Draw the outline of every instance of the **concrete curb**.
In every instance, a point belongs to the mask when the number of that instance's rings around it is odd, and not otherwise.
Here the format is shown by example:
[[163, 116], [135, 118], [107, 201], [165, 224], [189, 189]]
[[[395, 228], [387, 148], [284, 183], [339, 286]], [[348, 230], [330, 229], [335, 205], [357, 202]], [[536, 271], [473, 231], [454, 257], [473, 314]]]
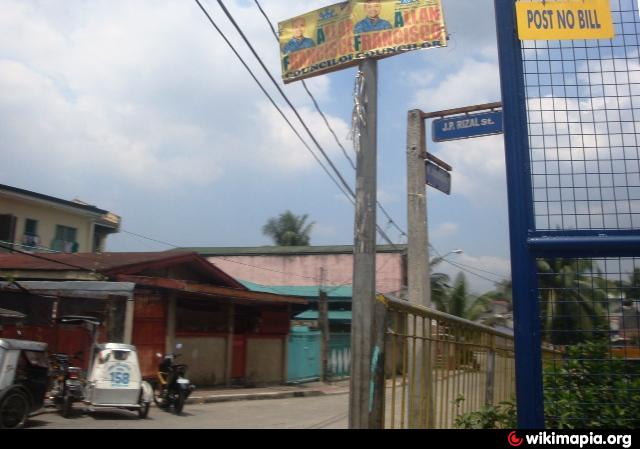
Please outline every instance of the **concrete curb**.
[[193, 396], [188, 398], [186, 402], [188, 404], [198, 404], [224, 402], [247, 400], [280, 399], [299, 397], [310, 397], [326, 395], [347, 394], [349, 391], [342, 391], [328, 392], [320, 390], [310, 390], [308, 391], [269, 392], [259, 393], [233, 394], [206, 396]]

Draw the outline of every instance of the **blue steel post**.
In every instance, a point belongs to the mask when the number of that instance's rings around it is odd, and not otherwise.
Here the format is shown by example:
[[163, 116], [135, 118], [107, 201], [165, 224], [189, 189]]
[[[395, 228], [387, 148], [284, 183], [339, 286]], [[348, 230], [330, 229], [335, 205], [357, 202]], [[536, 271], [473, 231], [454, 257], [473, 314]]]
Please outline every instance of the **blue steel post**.
[[509, 212], [511, 263], [512, 269], [516, 370], [516, 387], [519, 429], [544, 428], [544, 410], [541, 350], [541, 333], [537, 292], [536, 261], [527, 244], [527, 237], [534, 229], [527, 118], [523, 66], [520, 42], [517, 36], [515, 12], [515, 0], [495, 0], [496, 21], [504, 121], [504, 132]]

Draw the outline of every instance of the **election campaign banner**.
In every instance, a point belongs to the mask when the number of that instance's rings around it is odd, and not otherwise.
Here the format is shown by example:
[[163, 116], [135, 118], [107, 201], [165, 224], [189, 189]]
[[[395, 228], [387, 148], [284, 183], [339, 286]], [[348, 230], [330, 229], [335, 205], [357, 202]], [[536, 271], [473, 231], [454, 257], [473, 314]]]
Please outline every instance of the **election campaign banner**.
[[320, 9], [279, 23], [280, 49], [283, 81], [287, 83], [341, 69], [358, 64], [359, 60], [366, 58], [380, 59], [409, 51], [447, 46], [447, 34], [440, 0], [350, 0]]
[[612, 39], [615, 34], [609, 0], [570, 0], [544, 1], [520, 1], [516, 3], [518, 35], [521, 40], [565, 40], [588, 39]]

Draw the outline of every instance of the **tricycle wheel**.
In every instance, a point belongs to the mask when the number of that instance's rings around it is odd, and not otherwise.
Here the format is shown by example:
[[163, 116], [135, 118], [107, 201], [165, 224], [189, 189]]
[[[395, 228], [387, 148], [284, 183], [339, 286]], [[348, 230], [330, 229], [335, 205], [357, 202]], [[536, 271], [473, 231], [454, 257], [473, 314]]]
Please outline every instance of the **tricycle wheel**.
[[70, 394], [67, 391], [64, 395], [63, 400], [61, 406], [61, 413], [64, 418], [68, 418], [71, 416], [73, 408], [73, 401]]
[[150, 407], [150, 403], [148, 402], [142, 402], [142, 400], [140, 404], [141, 406], [138, 410], [138, 414], [140, 419], [146, 419], [148, 415]]
[[164, 398], [164, 390], [162, 386], [159, 382], [155, 382], [153, 385], [153, 399], [155, 404], [160, 407], [166, 407], [166, 401]]
[[14, 391], [8, 393], [0, 402], [0, 429], [14, 429], [23, 427], [28, 418], [29, 412], [29, 401], [25, 394], [19, 391]]
[[183, 410], [186, 397], [185, 393], [183, 390], [179, 390], [176, 395], [175, 400], [174, 406], [175, 412], [176, 414], [180, 414]]

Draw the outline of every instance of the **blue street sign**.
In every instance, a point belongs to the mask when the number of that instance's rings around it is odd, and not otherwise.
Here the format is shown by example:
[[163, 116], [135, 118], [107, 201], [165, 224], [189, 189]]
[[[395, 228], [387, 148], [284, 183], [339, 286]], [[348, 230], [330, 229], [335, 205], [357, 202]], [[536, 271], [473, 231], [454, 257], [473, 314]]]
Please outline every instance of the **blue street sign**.
[[432, 137], [434, 142], [438, 142], [497, 134], [503, 133], [503, 124], [502, 111], [487, 112], [437, 119], [432, 122]]
[[450, 194], [451, 188], [451, 175], [448, 171], [429, 161], [425, 161], [426, 167], [426, 182], [428, 185], [437, 189], [448, 195]]

